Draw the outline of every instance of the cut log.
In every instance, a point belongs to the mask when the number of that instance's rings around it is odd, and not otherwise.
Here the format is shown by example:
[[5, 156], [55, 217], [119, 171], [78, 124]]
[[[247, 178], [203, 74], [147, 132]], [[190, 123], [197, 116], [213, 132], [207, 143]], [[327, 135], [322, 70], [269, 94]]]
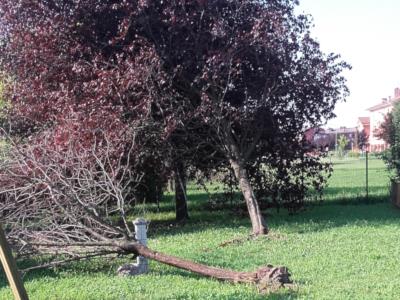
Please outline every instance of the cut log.
[[271, 264], [252, 272], [243, 272], [208, 266], [184, 259], [154, 251], [136, 242], [130, 242], [117, 243], [116, 246], [128, 253], [132, 253], [138, 255], [172, 266], [192, 272], [201, 275], [225, 281], [237, 283], [250, 283], [257, 284], [262, 292], [271, 289], [275, 289], [293, 283], [290, 279], [290, 274], [286, 267], [273, 267]]

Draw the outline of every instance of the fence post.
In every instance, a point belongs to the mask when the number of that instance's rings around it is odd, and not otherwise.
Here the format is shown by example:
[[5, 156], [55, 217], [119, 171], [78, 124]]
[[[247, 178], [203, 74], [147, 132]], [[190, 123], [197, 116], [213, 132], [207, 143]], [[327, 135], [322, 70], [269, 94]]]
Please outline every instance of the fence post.
[[4, 270], [13, 293], [16, 300], [28, 300], [28, 296], [25, 289], [14, 259], [10, 248], [8, 244], [3, 230], [0, 223], [0, 259]]
[[366, 151], [366, 201], [368, 202], [369, 195], [368, 192], [369, 194], [368, 179], [368, 153], [369, 153], [367, 149]]

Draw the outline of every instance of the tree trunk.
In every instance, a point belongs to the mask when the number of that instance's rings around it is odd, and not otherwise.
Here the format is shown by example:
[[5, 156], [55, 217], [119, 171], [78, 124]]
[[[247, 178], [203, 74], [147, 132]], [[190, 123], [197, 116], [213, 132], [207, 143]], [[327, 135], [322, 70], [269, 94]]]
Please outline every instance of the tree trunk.
[[270, 265], [258, 269], [258, 270], [251, 272], [240, 272], [227, 269], [223, 269], [204, 265], [187, 260], [154, 251], [136, 242], [127, 242], [129, 241], [116, 244], [119, 248], [127, 252], [142, 256], [172, 266], [199, 274], [205, 276], [221, 280], [237, 283], [253, 283], [258, 284], [260, 288], [267, 289], [274, 286], [277, 287], [283, 286], [291, 283], [290, 276], [286, 267], [274, 267]]
[[230, 163], [232, 168], [233, 168], [235, 176], [238, 181], [240, 189], [244, 197], [252, 224], [252, 233], [255, 235], [264, 235], [268, 233], [268, 227], [266, 222], [261, 212], [260, 208], [249, 180], [248, 175], [243, 163], [237, 161], [231, 158]]
[[178, 163], [176, 168], [175, 171], [175, 191], [176, 213], [176, 221], [180, 222], [189, 219], [188, 209], [187, 205], [186, 182], [186, 177], [184, 167], [182, 163]]

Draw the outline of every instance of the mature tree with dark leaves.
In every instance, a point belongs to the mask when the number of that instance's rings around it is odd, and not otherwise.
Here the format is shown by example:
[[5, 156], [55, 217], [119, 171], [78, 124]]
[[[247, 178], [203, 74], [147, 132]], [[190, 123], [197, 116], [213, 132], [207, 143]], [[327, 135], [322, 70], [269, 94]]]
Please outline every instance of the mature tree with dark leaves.
[[[146, 1], [126, 26], [127, 36], [141, 36], [151, 43], [158, 57], [163, 77], [167, 81], [159, 80], [157, 91], [163, 92], [156, 100], [159, 112], [166, 121], [166, 127], [172, 135], [177, 128], [190, 122], [200, 124], [208, 129], [208, 139], [212, 149], [210, 153], [222, 154], [220, 159], [232, 168], [245, 199], [251, 220], [254, 234], [265, 234], [269, 230], [260, 210], [251, 181], [250, 167], [260, 161], [267, 163], [277, 158], [284, 165], [305, 156], [303, 134], [306, 128], [315, 127], [332, 117], [334, 105], [348, 93], [341, 72], [347, 65], [339, 60], [337, 55], [325, 55], [320, 51], [318, 43], [310, 37], [309, 28], [311, 24], [306, 16], [296, 16], [293, 10], [298, 1], [222, 1], [186, 1], [166, 2]], [[304, 163], [303, 170], [310, 164]]]

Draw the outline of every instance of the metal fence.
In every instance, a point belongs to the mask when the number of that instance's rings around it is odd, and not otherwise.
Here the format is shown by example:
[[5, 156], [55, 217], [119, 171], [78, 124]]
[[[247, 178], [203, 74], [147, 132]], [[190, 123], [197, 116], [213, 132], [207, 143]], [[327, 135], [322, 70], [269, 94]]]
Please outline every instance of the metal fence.
[[364, 202], [368, 203], [389, 201], [389, 183], [390, 185], [389, 173], [383, 160], [377, 155], [365, 152], [360, 154], [350, 153], [353, 155], [345, 155], [342, 157], [332, 154], [329, 158], [333, 166], [333, 172], [328, 182], [328, 186], [324, 192], [323, 199], [327, 201], [334, 201], [342, 203], [353, 202]]

